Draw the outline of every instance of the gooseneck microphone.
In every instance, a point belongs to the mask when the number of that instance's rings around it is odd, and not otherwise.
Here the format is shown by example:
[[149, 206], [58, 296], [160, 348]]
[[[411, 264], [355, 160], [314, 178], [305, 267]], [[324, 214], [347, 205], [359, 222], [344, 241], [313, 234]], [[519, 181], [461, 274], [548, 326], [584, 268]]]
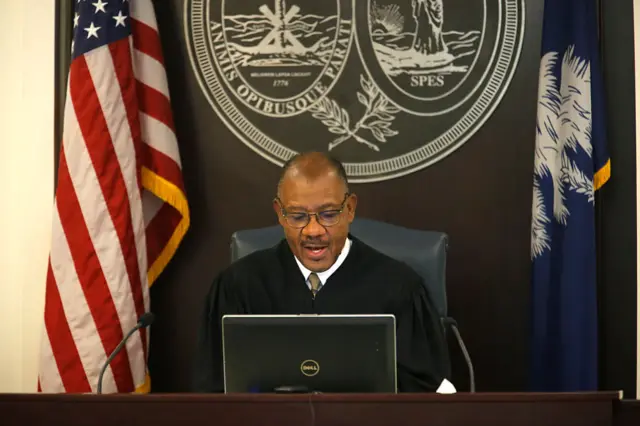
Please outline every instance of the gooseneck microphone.
[[127, 334], [116, 347], [106, 361], [103, 366], [100, 372], [98, 380], [97, 389], [97, 394], [102, 394], [102, 387], [103, 377], [105, 372], [107, 368], [115, 357], [125, 345], [127, 341], [135, 332], [141, 328], [145, 328], [152, 324], [155, 318], [154, 314], [151, 312], [145, 312], [139, 319], [137, 323]]
[[473, 365], [469, 354], [460, 334], [457, 323], [453, 318], [447, 317], [443, 320], [445, 324], [450, 326], [459, 345], [463, 353], [464, 358], [468, 368], [470, 384], [470, 392], [475, 394], [475, 374]]

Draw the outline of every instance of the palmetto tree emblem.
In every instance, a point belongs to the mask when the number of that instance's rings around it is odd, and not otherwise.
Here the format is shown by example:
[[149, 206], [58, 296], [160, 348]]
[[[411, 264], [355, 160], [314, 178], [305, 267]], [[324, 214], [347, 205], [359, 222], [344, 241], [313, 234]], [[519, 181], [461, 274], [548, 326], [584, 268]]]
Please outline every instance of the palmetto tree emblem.
[[[547, 225], [554, 220], [565, 227], [571, 213], [566, 205], [566, 191], [573, 191], [584, 196], [589, 203], [594, 203], [593, 180], [587, 176], [571, 158], [571, 152], [576, 153], [580, 150], [591, 158], [592, 153], [591, 75], [590, 63], [574, 54], [574, 46], [570, 46], [565, 53], [562, 61], [560, 82], [558, 82], [553, 72], [559, 56], [558, 52], [549, 52], [542, 57], [539, 87], [539, 105], [538, 109], [534, 175], [533, 210], [531, 249], [531, 255], [534, 259], [551, 248]], [[553, 184], [553, 195], [552, 206], [545, 202], [540, 186], [541, 180], [550, 177]]]

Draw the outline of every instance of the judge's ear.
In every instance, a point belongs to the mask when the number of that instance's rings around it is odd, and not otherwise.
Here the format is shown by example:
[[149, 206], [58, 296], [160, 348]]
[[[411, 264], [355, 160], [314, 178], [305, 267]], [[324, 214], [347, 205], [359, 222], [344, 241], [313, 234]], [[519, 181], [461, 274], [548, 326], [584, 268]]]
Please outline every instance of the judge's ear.
[[349, 222], [350, 223], [354, 220], [355, 216], [356, 209], [357, 203], [357, 197], [355, 193], [351, 193], [348, 198], [345, 206]]
[[280, 203], [278, 201], [276, 198], [274, 198], [272, 203], [274, 211], [275, 212], [279, 222], [280, 223], [282, 224], [283, 222], [282, 223], [283, 218], [281, 212], [282, 212]]

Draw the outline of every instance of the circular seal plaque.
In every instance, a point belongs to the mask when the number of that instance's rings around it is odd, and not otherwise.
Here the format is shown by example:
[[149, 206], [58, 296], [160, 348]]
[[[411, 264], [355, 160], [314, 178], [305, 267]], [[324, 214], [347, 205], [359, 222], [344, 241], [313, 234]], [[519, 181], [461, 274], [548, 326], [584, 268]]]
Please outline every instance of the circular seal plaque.
[[351, 182], [373, 182], [402, 176], [433, 164], [453, 152], [471, 137], [491, 115], [507, 89], [519, 59], [524, 29], [524, 0], [322, 0], [186, 0], [184, 12], [186, 39], [193, 68], [201, 87], [213, 110], [239, 139], [261, 156], [280, 166], [298, 152], [313, 150], [329, 151], [343, 162]]

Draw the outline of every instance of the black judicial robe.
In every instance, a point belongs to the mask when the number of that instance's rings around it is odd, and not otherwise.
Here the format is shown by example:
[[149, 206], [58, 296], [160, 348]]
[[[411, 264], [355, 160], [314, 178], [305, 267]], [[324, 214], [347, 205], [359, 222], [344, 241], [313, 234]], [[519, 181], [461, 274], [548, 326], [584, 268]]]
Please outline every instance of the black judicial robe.
[[436, 390], [444, 378], [449, 378], [449, 361], [447, 349], [437, 312], [418, 275], [412, 268], [377, 251], [351, 235], [352, 244], [348, 255], [342, 264], [329, 278], [314, 299], [285, 239], [272, 248], [253, 253], [239, 260], [218, 275], [212, 284], [206, 300], [196, 352], [193, 392], [224, 392], [222, 367], [221, 318], [227, 314], [395, 314], [396, 321], [398, 392], [428, 392]]

